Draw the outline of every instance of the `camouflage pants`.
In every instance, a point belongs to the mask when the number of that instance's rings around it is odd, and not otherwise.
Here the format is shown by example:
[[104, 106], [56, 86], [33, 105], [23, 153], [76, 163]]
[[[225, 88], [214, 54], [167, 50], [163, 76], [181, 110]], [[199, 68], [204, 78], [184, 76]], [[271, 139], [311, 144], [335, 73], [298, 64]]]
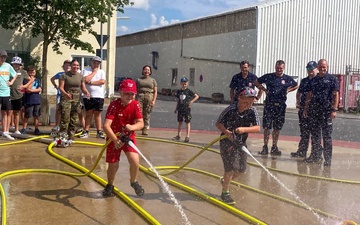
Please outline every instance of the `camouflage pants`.
[[73, 93], [73, 98], [68, 100], [65, 96], [61, 96], [60, 105], [61, 120], [60, 123], [60, 132], [65, 132], [70, 136], [71, 136], [75, 133], [76, 127], [78, 123], [78, 109], [80, 105], [79, 103], [80, 101], [80, 94], [78, 93]]
[[150, 116], [152, 109], [151, 103], [153, 99], [153, 94], [151, 93], [141, 93], [137, 95], [137, 101], [139, 102], [141, 110], [142, 110], [143, 118], [144, 122], [144, 126], [143, 130], [147, 130], [150, 124]]

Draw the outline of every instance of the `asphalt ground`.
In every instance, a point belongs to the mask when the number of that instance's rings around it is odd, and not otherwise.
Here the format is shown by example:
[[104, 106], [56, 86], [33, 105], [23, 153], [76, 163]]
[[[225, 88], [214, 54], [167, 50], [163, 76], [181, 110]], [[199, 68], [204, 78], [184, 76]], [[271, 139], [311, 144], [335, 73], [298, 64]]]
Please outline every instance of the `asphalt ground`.
[[[217, 202], [222, 189], [218, 179], [223, 173], [223, 166], [218, 152], [218, 141], [212, 147], [215, 151], [205, 151], [199, 154], [207, 144], [219, 138], [219, 131], [192, 129], [189, 145], [183, 142], [183, 138], [178, 142], [170, 141], [176, 134], [176, 123], [169, 123], [167, 127], [157, 127], [153, 117], [148, 137], [138, 136], [138, 147], [146, 159], [163, 174], [187, 163], [186, 168], [164, 178], [181, 206], [188, 220], [186, 223], [158, 179], [148, 174], [150, 167], [143, 158], [139, 161], [145, 169], [140, 171], [138, 178], [146, 193], [143, 197], [137, 197], [129, 185], [128, 166], [126, 158], [122, 156], [119, 170], [115, 182], [117, 188], [161, 224], [251, 224], [247, 216], [244, 220], [243, 213], [266, 224], [280, 225], [285, 224], [324, 224], [328, 225], [349, 224], [343, 221], [350, 220], [360, 223], [360, 196], [359, 187], [360, 157], [359, 142], [334, 140], [333, 160], [331, 167], [324, 167], [322, 162], [312, 164], [304, 163], [302, 159], [289, 157], [291, 152], [296, 151], [299, 137], [284, 134], [280, 136], [279, 148], [282, 152], [282, 156], [259, 156], [256, 152], [262, 148], [262, 134], [250, 134], [248, 141], [248, 148], [255, 159], [248, 156], [248, 169], [231, 187], [231, 193], [237, 204], [228, 208]], [[27, 136], [14, 135], [17, 139], [11, 142], [0, 138], [0, 178], [6, 200], [1, 205], [1, 209], [6, 209], [6, 224], [150, 224], [121, 197], [102, 198], [101, 193], [104, 183], [88, 176], [69, 176], [47, 171], [38, 173], [36, 169], [63, 171], [82, 174], [78, 169], [50, 155], [47, 149], [49, 144], [31, 141], [22, 143], [15, 142], [33, 137], [31, 129]], [[107, 165], [104, 156], [100, 156], [100, 162], [96, 165], [102, 147], [79, 143], [82, 142], [104, 144], [104, 140], [95, 138], [93, 132], [90, 138], [74, 140], [80, 142], [66, 148], [53, 148], [56, 153], [85, 168], [90, 169], [95, 165], [94, 174], [105, 182]], [[190, 189], [184, 189], [174, 186], [171, 179]], [[43, 133], [49, 133], [52, 126], [41, 126]], [[199, 102], [199, 106], [211, 107], [213, 103]], [[165, 105], [174, 103], [159, 99]], [[218, 110], [224, 108], [227, 104], [220, 104]], [[45, 137], [46, 142], [51, 142], [51, 137]], [[269, 170], [269, 173], [261, 167], [258, 162]], [[159, 106], [158, 111], [165, 109]]]

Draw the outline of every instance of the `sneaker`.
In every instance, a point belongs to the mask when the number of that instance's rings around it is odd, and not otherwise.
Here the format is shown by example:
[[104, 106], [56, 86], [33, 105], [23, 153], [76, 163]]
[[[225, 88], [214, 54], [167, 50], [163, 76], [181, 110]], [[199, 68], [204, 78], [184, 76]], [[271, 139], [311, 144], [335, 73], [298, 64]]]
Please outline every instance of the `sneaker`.
[[185, 137], [185, 138], [184, 142], [188, 143], [189, 141], [189, 137]]
[[323, 165], [326, 166], [331, 166], [331, 161], [330, 160], [326, 160]]
[[270, 154], [273, 155], [281, 156], [279, 155], [281, 155], [281, 151], [279, 151], [277, 146], [272, 146]]
[[79, 136], [79, 138], [89, 138], [89, 132], [87, 131], [83, 131]]
[[114, 195], [113, 190], [114, 190], [114, 186], [109, 184], [107, 184], [102, 192], [102, 195], [105, 197], [109, 197]]
[[22, 134], [26, 134], [26, 129], [24, 128], [22, 129], [21, 129], [20, 133]]
[[310, 154], [310, 156], [308, 158], [304, 159], [304, 162], [307, 163], [317, 163], [321, 161], [322, 161], [322, 157], [316, 156], [314, 154]]
[[296, 151], [298, 152], [293, 152], [291, 153], [291, 157], [305, 158], [306, 156], [306, 152]]
[[52, 132], [59, 132], [60, 131], [60, 127], [59, 126], [55, 126], [52, 128]]
[[264, 145], [262, 151], [259, 151], [258, 154], [263, 155], [267, 155], [268, 153], [268, 146]]
[[11, 136], [8, 132], [4, 132], [2, 133], [2, 137], [3, 137], [9, 140], [15, 140], [15, 138]]
[[16, 134], [21, 134], [21, 132], [17, 130], [13, 133]]
[[232, 198], [230, 194], [231, 193], [222, 193], [221, 196], [221, 200], [225, 203], [231, 205], [235, 204], [235, 202]]
[[133, 187], [137, 196], [140, 196], [144, 195], [144, 191], [145, 192], [141, 185], [137, 182], [139, 181], [134, 181], [136, 182], [131, 183], [131, 187]]
[[172, 140], [178, 141], [179, 139], [180, 141], [180, 136], [176, 135], [178, 136], [175, 136]]
[[85, 132], [84, 131], [83, 128], [78, 128], [75, 132], [76, 134], [81, 133]]
[[105, 136], [103, 131], [101, 130], [100, 129], [97, 133], [97, 137], [96, 135], [97, 138], [105, 139]]
[[39, 129], [37, 128], [35, 128], [34, 133], [34, 135], [41, 135], [41, 133]]

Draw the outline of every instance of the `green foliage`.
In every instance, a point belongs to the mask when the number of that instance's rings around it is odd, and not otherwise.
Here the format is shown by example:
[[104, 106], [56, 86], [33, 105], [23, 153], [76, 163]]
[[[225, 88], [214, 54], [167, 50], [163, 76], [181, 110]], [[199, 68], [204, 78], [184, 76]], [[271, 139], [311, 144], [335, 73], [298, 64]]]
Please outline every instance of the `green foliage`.
[[27, 66], [32, 65], [36, 67], [36, 78], [41, 79], [42, 70], [41, 63], [40, 56], [39, 52], [35, 52], [31, 54], [30, 55], [31, 50], [30, 45], [31, 47], [31, 40], [28, 40], [28, 45], [26, 46], [24, 45], [24, 41], [22, 36], [20, 42], [21, 42], [17, 49], [16, 53], [10, 52], [8, 52], [8, 56], [6, 60], [6, 62], [11, 63], [12, 57], [17, 56], [21, 58], [23, 63], [23, 69], [26, 70]]
[[42, 68], [40, 64], [40, 57], [37, 55], [30, 55], [30, 56], [27, 62], [25, 61], [24, 60], [24, 65], [34, 65], [36, 68], [36, 73], [35, 77], [41, 80], [42, 78], [42, 71], [41, 67]]
[[32, 37], [43, 36], [44, 44], [46, 48], [51, 42], [53, 45], [53, 50], [60, 54], [59, 48], [60, 44], [64, 44], [76, 49], [79, 48], [90, 52], [94, 52], [92, 47], [88, 42], [78, 39], [83, 32], [87, 32], [96, 35], [96, 33], [91, 27], [97, 22], [107, 22], [108, 16], [112, 16], [114, 9], [123, 13], [123, 7], [132, 4], [129, 0], [20, 0], [16, 1], [12, 0], [0, 0], [0, 25], [6, 29], [15, 29], [22, 31], [25, 29], [30, 29]]

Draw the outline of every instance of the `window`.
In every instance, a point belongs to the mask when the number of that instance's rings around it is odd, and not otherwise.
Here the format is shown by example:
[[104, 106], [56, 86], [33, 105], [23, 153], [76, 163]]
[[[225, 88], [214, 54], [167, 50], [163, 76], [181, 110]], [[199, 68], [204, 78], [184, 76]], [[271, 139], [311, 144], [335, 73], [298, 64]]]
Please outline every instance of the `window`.
[[73, 61], [75, 59], [79, 62], [80, 66], [80, 70], [84, 70], [85, 68], [89, 68], [91, 65], [91, 59], [94, 57], [92, 56], [72, 56]]
[[16, 56], [20, 57], [22, 60], [23, 61], [24, 69], [31, 64], [33, 64], [33, 62], [31, 62], [31, 59], [30, 52], [21, 51], [17, 51], [7, 50], [7, 54], [8, 54], [6, 61], [6, 62], [10, 63], [13, 57]]
[[32, 57], [30, 53], [31, 52], [24, 51], [20, 51], [8, 50], [7, 52], [8, 56], [6, 60], [6, 62], [10, 63], [13, 57], [16, 56], [20, 57], [22, 59], [23, 65], [23, 69], [26, 70], [26, 69], [29, 65], [33, 65], [36, 66], [37, 70], [36, 71], [36, 77], [39, 79], [41, 79], [41, 72], [42, 74], [41, 66], [40, 57], [36, 56]]
[[173, 68], [172, 71], [172, 86], [176, 86], [177, 84], [178, 69], [177, 68]]
[[195, 68], [190, 68], [190, 77], [189, 84], [190, 86], [194, 86], [195, 84]]

